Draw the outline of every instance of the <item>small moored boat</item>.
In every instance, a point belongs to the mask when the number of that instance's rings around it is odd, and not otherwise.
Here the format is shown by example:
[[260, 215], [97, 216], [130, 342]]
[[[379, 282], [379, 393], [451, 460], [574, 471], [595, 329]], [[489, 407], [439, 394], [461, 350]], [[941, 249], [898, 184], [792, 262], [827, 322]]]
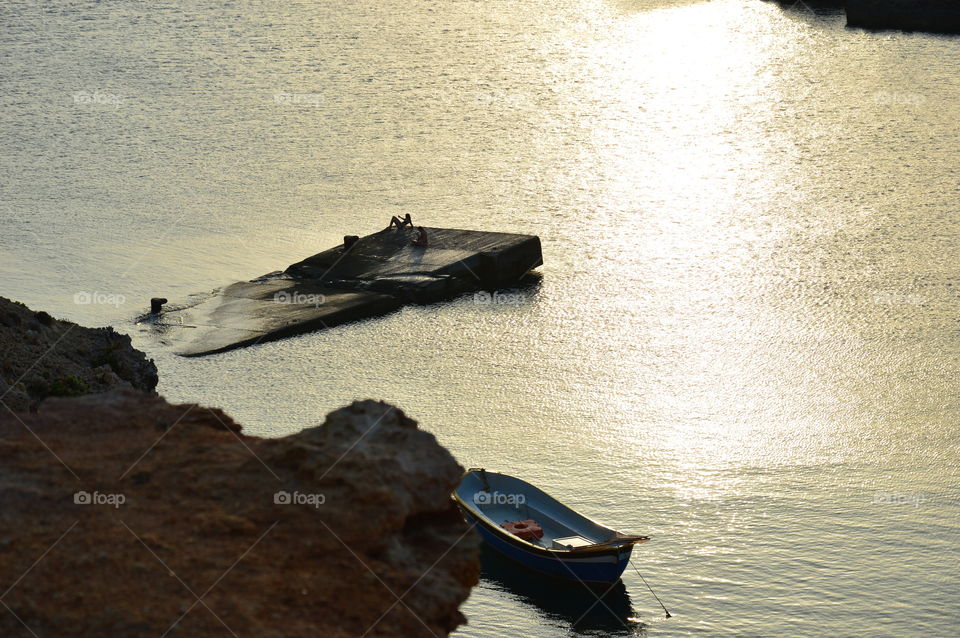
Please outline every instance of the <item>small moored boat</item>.
[[627, 535], [604, 526], [576, 512], [534, 486], [518, 478], [474, 468], [467, 471], [453, 495], [469, 523], [474, 524], [488, 544], [510, 558], [536, 571], [563, 579], [593, 584], [610, 584], [618, 581], [628, 562], [634, 545], [649, 540], [648, 536]]

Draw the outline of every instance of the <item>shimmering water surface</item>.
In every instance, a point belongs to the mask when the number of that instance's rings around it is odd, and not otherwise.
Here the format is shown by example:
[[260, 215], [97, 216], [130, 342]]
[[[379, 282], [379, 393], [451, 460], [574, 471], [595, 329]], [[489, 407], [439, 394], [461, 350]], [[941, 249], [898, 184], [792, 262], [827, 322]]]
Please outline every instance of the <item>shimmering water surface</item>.
[[[531, 582], [493, 559], [463, 610], [470, 620], [457, 636], [955, 636], [960, 618], [958, 436], [960, 181], [960, 39], [939, 36], [845, 30], [841, 13], [749, 0], [689, 2], [611, 0], [267, 2], [214, 0], [75, 2], [8, 1], [0, 5], [2, 294], [86, 325], [115, 325], [157, 360], [166, 397], [223, 407], [253, 434], [282, 435], [319, 422], [326, 412], [355, 398], [377, 397], [399, 404], [467, 464], [518, 474], [614, 528], [653, 535], [634, 558], [674, 615], [668, 621], [632, 570], [600, 606], [586, 592]], [[155, 294], [177, 301], [277, 269], [339, 242], [342, 235], [372, 233], [401, 211], [423, 224], [534, 233], [544, 239], [543, 279], [487, 305], [469, 298], [204, 359], [179, 359], [135, 319]]]

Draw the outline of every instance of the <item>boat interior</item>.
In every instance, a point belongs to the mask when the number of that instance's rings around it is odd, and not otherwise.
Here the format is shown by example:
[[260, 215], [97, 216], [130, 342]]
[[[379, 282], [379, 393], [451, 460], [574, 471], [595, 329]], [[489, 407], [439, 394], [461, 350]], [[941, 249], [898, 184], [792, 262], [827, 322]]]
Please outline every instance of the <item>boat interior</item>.
[[483, 517], [499, 528], [503, 523], [530, 520], [535, 521], [544, 532], [541, 539], [527, 539], [531, 543], [549, 549], [574, 549], [609, 542], [621, 536], [615, 531], [605, 527], [576, 512], [533, 486], [515, 478], [490, 472], [475, 472], [465, 476], [457, 491], [458, 495], [473, 512]]

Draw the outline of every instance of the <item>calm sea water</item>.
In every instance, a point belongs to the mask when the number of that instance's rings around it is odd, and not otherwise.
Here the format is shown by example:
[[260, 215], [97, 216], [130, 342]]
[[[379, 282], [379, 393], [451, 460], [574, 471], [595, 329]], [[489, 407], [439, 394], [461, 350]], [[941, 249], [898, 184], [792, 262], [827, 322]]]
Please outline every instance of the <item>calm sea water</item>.
[[[960, 433], [960, 295], [958, 201], [960, 197], [960, 40], [949, 37], [845, 30], [842, 15], [751, 0], [687, 2], [612, 0], [268, 2], [211, 0], [76, 2], [7, 1], [0, 6], [1, 293], [86, 325], [115, 325], [157, 360], [167, 398], [222, 406], [252, 433], [279, 436], [315, 424], [330, 410], [356, 398], [379, 397], [403, 406], [466, 464], [518, 474], [614, 528], [653, 535], [634, 559], [674, 615], [667, 621], [633, 570], [601, 605], [586, 591], [543, 585], [491, 559], [464, 610], [470, 621], [457, 636], [955, 636], [960, 614]], [[135, 319], [155, 294], [177, 301], [277, 269], [339, 242], [343, 235], [373, 232], [404, 211], [421, 224], [539, 233], [546, 253], [541, 280], [487, 305], [470, 298], [204, 359], [179, 359]]]

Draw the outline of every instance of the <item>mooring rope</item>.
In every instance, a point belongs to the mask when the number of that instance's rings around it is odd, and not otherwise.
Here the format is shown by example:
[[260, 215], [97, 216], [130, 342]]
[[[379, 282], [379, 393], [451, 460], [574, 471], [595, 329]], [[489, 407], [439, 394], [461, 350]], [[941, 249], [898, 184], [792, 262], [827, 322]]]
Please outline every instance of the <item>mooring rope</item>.
[[671, 618], [671, 615], [657, 595], [647, 582], [636, 566], [630, 558], [629, 561], [650, 591], [654, 596], [665, 612], [666, 618]]

